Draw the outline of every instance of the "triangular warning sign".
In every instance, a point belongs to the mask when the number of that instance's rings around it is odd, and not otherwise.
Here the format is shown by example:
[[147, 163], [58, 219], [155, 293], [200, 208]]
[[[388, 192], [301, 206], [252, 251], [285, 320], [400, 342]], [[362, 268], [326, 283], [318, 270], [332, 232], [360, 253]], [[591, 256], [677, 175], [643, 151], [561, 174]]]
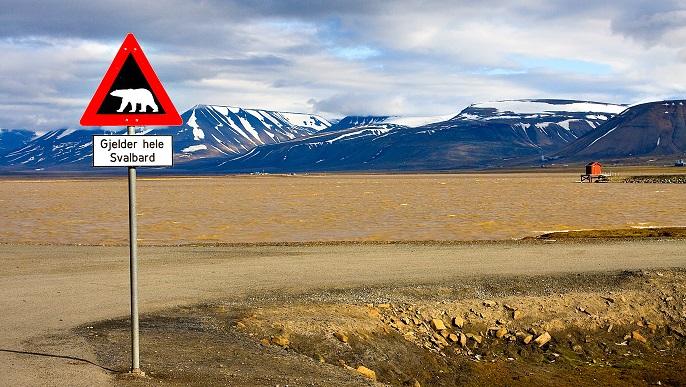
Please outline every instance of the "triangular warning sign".
[[175, 108], [135, 38], [133, 34], [128, 34], [112, 62], [84, 113], [80, 121], [81, 126], [173, 126], [182, 124], [182, 120]]

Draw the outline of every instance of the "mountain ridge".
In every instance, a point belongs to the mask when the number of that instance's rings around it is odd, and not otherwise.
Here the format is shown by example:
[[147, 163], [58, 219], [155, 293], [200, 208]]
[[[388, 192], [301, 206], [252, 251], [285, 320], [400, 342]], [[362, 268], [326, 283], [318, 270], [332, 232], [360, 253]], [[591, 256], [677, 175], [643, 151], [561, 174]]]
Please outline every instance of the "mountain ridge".
[[[175, 167], [153, 173], [225, 174], [261, 171], [279, 173], [299, 172], [386, 171], [440, 171], [496, 168], [537, 163], [541, 160], [582, 161], [629, 157], [639, 154], [682, 155], [686, 147], [686, 110], [683, 101], [661, 101], [631, 106], [584, 101], [553, 99], [521, 99], [472, 104], [455, 114], [433, 117], [369, 116], [349, 116], [333, 123], [315, 114], [283, 112], [218, 105], [196, 105], [182, 114], [183, 124], [179, 126], [145, 128], [145, 133], [173, 135]], [[24, 132], [23, 144], [15, 149], [4, 148], [0, 139], [0, 167], [3, 171], [44, 169], [81, 171], [85, 173], [92, 171], [89, 155], [92, 151], [91, 136], [98, 131], [79, 129], [62, 129], [27, 139]], [[120, 133], [124, 131], [105, 131], [100, 127], [99, 132]]]
[[683, 155], [686, 151], [686, 105], [684, 100], [673, 100], [644, 103], [633, 106], [609, 120], [604, 126], [556, 152], [555, 157], [571, 160], [577, 160], [593, 158], [609, 159], [636, 156], [654, 156]]

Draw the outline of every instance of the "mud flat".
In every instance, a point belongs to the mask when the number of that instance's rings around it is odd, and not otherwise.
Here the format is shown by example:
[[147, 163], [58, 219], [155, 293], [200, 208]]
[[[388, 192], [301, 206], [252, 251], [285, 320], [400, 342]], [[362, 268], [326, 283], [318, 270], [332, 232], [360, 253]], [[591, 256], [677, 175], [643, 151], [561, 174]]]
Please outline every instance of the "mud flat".
[[686, 383], [680, 370], [686, 365], [684, 329], [686, 306], [685, 239], [664, 237], [614, 240], [539, 240], [496, 242], [263, 244], [141, 247], [139, 280], [141, 308], [141, 366], [147, 377], [134, 379], [127, 375], [130, 364], [128, 269], [127, 246], [0, 245], [0, 326], [0, 370], [5, 385], [91, 386], [96, 385], [376, 385], [488, 385], [506, 382], [511, 385], [589, 384], [616, 385], [677, 385]]

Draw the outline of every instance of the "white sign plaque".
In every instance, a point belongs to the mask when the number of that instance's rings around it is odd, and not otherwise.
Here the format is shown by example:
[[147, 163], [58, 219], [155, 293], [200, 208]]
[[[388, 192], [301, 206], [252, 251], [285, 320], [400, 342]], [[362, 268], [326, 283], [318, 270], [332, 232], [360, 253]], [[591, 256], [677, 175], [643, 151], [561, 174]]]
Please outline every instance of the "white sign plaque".
[[162, 167], [173, 166], [173, 139], [171, 135], [93, 135], [93, 167]]

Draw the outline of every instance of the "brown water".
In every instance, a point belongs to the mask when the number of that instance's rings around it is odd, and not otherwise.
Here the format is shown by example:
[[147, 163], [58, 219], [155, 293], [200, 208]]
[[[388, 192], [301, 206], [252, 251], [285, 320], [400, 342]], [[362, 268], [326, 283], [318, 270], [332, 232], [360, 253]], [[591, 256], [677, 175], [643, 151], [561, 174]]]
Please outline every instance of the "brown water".
[[[686, 226], [686, 215], [683, 200], [686, 195], [686, 185], [648, 184], [579, 184], [577, 174], [390, 175], [250, 176], [195, 178], [146, 179], [140, 172], [137, 184], [139, 239], [141, 244], [171, 244], [224, 242], [443, 240], [482, 240], [519, 238], [557, 230], [666, 226]], [[0, 243], [128, 244], [128, 191], [126, 177], [121, 179], [0, 181]]]

